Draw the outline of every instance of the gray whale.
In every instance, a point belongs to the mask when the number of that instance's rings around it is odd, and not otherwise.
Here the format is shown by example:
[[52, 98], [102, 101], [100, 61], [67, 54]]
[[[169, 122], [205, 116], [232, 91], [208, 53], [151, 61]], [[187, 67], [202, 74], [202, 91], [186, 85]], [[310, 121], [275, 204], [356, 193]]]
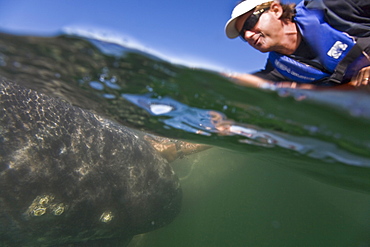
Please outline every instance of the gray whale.
[[178, 179], [167, 162], [158, 153], [139, 133], [58, 99], [53, 98], [2, 79], [0, 83], [0, 246], [121, 246], [131, 239], [133, 235], [150, 231], [170, 223], [180, 211], [182, 193]]

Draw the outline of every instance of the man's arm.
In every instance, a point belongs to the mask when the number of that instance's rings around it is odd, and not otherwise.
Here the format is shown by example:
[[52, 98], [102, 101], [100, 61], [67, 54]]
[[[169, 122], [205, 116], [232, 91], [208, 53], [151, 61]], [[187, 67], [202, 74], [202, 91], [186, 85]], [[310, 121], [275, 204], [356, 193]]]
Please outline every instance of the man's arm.
[[279, 82], [273, 82], [262, 78], [252, 74], [229, 74], [228, 77], [231, 78], [234, 83], [243, 86], [255, 87], [268, 89], [269, 88], [293, 88], [308, 89], [312, 89], [316, 87], [315, 85], [309, 84], [301, 84], [294, 82], [283, 81]]
[[294, 87], [305, 88], [312, 88], [312, 85], [301, 85], [294, 82], [289, 82], [289, 79], [280, 74], [271, 64], [269, 61], [267, 61], [264, 69], [256, 72], [252, 74], [247, 74], [245, 73], [241, 74], [235, 73], [225, 75], [230, 78], [231, 78], [234, 83], [239, 85], [253, 87], [264, 88], [285, 87], [289, 87], [296, 88]]

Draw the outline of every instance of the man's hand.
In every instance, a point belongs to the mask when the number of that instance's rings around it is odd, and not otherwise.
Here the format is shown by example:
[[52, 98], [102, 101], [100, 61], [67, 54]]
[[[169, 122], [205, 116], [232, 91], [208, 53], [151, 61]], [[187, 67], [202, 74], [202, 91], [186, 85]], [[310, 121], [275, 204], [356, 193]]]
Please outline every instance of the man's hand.
[[366, 67], [365, 67], [359, 71], [357, 75], [354, 76], [349, 84], [356, 87], [361, 86], [365, 86], [369, 85], [370, 75], [370, 66]]

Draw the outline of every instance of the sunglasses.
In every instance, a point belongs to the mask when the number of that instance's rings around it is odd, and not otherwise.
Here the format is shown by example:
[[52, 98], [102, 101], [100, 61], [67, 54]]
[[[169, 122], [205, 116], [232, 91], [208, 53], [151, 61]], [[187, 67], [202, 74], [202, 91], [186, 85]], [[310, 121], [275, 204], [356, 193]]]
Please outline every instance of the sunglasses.
[[259, 21], [260, 17], [265, 11], [269, 9], [269, 7], [254, 11], [251, 16], [250, 16], [246, 19], [240, 32], [239, 33], [240, 37], [244, 40], [245, 40], [244, 35], [245, 37], [245, 32], [252, 29], [257, 23]]

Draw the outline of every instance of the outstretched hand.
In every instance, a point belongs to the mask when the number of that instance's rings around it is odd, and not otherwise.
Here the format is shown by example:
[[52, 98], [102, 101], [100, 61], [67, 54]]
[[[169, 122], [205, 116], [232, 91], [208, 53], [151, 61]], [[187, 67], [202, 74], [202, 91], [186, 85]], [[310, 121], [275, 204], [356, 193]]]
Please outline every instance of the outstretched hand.
[[294, 82], [284, 82], [274, 83], [263, 79], [254, 75], [248, 74], [237, 74], [239, 73], [228, 74], [224, 73], [223, 75], [231, 79], [236, 84], [244, 86], [263, 88], [291, 88], [308, 89], [312, 89], [316, 88], [316, 86], [311, 84], [301, 84]]
[[221, 74], [230, 79], [236, 84], [243, 86], [256, 87], [262, 87], [266, 82], [267, 81], [259, 77], [249, 74], [230, 73], [223, 73]]

